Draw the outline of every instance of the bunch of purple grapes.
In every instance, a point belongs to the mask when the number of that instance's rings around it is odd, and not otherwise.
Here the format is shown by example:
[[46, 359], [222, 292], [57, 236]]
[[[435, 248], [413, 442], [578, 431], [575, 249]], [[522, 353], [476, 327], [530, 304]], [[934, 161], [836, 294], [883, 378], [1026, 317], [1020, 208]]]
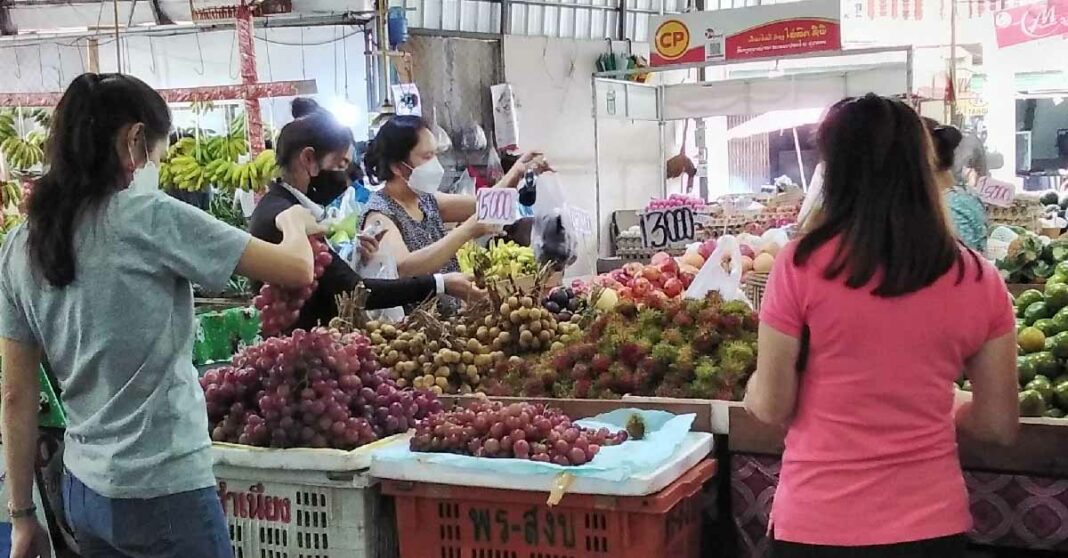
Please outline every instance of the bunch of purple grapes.
[[313, 252], [314, 262], [314, 274], [315, 280], [312, 284], [302, 288], [289, 289], [269, 284], [264, 284], [253, 301], [255, 308], [260, 311], [262, 323], [262, 331], [265, 336], [272, 336], [280, 334], [299, 320], [301, 309], [317, 288], [319, 279], [332, 260], [332, 255], [326, 242], [321, 237], [309, 237]]
[[603, 447], [621, 444], [629, 438], [626, 430], [611, 434], [608, 429], [591, 430], [576, 425], [560, 410], [539, 404], [517, 403], [506, 406], [498, 402], [482, 401], [474, 403], [467, 408], [431, 416], [418, 424], [410, 445], [412, 451], [423, 452], [452, 453], [491, 458], [514, 458], [567, 466], [582, 465], [591, 461]]
[[233, 358], [231, 366], [210, 371], [200, 380], [204, 391], [213, 440], [255, 446], [281, 448], [301, 447], [351, 449], [394, 434], [405, 432], [419, 421], [442, 410], [441, 402], [429, 391], [400, 390], [384, 370], [380, 370], [367, 338], [359, 334], [342, 335], [333, 330], [318, 328], [310, 332], [296, 330], [290, 336], [273, 338], [243, 351]]

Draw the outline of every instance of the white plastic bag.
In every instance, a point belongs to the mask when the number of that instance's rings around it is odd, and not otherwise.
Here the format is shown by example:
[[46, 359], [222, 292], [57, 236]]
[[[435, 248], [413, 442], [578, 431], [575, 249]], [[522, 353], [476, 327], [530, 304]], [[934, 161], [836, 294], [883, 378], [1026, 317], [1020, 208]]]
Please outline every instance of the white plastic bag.
[[[701, 269], [685, 293], [685, 298], [696, 299], [704, 298], [711, 291], [718, 291], [725, 301], [740, 300], [752, 305], [741, 288], [742, 264], [742, 257], [738, 241], [733, 236], [727, 235], [718, 239], [716, 248], [703, 265]], [[723, 263], [728, 257], [730, 261], [730, 272], [724, 270]]]
[[[379, 251], [358, 268], [361, 277], [375, 279], [395, 279], [399, 277], [395, 258], [387, 252]], [[400, 307], [366, 311], [371, 320], [386, 321], [396, 323], [402, 321], [405, 316], [404, 310]], [[358, 259], [359, 251], [354, 251]]]

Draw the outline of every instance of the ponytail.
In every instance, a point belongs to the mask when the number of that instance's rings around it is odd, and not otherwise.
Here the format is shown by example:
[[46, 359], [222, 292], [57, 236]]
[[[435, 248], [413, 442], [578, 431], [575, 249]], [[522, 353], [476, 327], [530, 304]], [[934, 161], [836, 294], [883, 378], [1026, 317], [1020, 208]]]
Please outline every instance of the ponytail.
[[101, 205], [109, 196], [125, 187], [126, 174], [115, 146], [120, 132], [128, 126], [139, 123], [144, 125], [146, 146], [151, 146], [168, 135], [171, 124], [170, 115], [165, 102], [159, 94], [140, 80], [126, 75], [86, 73], [74, 79], [62, 97], [53, 116], [45, 157], [48, 170], [35, 184], [28, 205], [28, 247], [31, 265], [54, 287], [61, 288], [71, 284], [76, 278], [77, 261], [74, 252], [74, 233], [77, 222], [85, 211]]

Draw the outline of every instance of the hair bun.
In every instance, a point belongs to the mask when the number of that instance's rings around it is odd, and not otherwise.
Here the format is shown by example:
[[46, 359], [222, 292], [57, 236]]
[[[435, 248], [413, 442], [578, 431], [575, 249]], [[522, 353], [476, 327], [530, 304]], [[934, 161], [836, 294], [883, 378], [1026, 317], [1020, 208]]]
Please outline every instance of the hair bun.
[[963, 133], [956, 127], [951, 125], [939, 126], [935, 131], [935, 134], [940, 142], [943, 142], [948, 148], [955, 149], [959, 146], [963, 139]]
[[293, 118], [299, 118], [325, 110], [314, 100], [306, 97], [296, 97], [291, 103], [291, 113]]

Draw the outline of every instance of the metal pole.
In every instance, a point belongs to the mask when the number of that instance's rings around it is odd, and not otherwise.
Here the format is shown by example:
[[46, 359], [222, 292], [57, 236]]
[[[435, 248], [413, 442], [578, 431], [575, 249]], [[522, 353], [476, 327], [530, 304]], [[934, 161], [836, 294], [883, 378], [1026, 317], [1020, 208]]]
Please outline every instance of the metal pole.
[[796, 126], [792, 130], [795, 147], [795, 151], [801, 179], [803, 191], [807, 191], [808, 189], [807, 179], [800, 146], [799, 139]]
[[594, 162], [595, 180], [595, 211], [596, 219], [595, 223], [596, 252], [599, 258], [602, 250], [601, 239], [602, 241], [601, 233], [603, 226], [601, 218], [600, 173], [599, 140], [599, 124], [597, 90], [597, 77], [591, 76], [593, 123]]
[[120, 38], [119, 15], [118, 0], [113, 0], [114, 20], [115, 29], [114, 30], [115, 42], [116, 58], [117, 62], [116, 71], [118, 73], [122, 73], [122, 62]]

